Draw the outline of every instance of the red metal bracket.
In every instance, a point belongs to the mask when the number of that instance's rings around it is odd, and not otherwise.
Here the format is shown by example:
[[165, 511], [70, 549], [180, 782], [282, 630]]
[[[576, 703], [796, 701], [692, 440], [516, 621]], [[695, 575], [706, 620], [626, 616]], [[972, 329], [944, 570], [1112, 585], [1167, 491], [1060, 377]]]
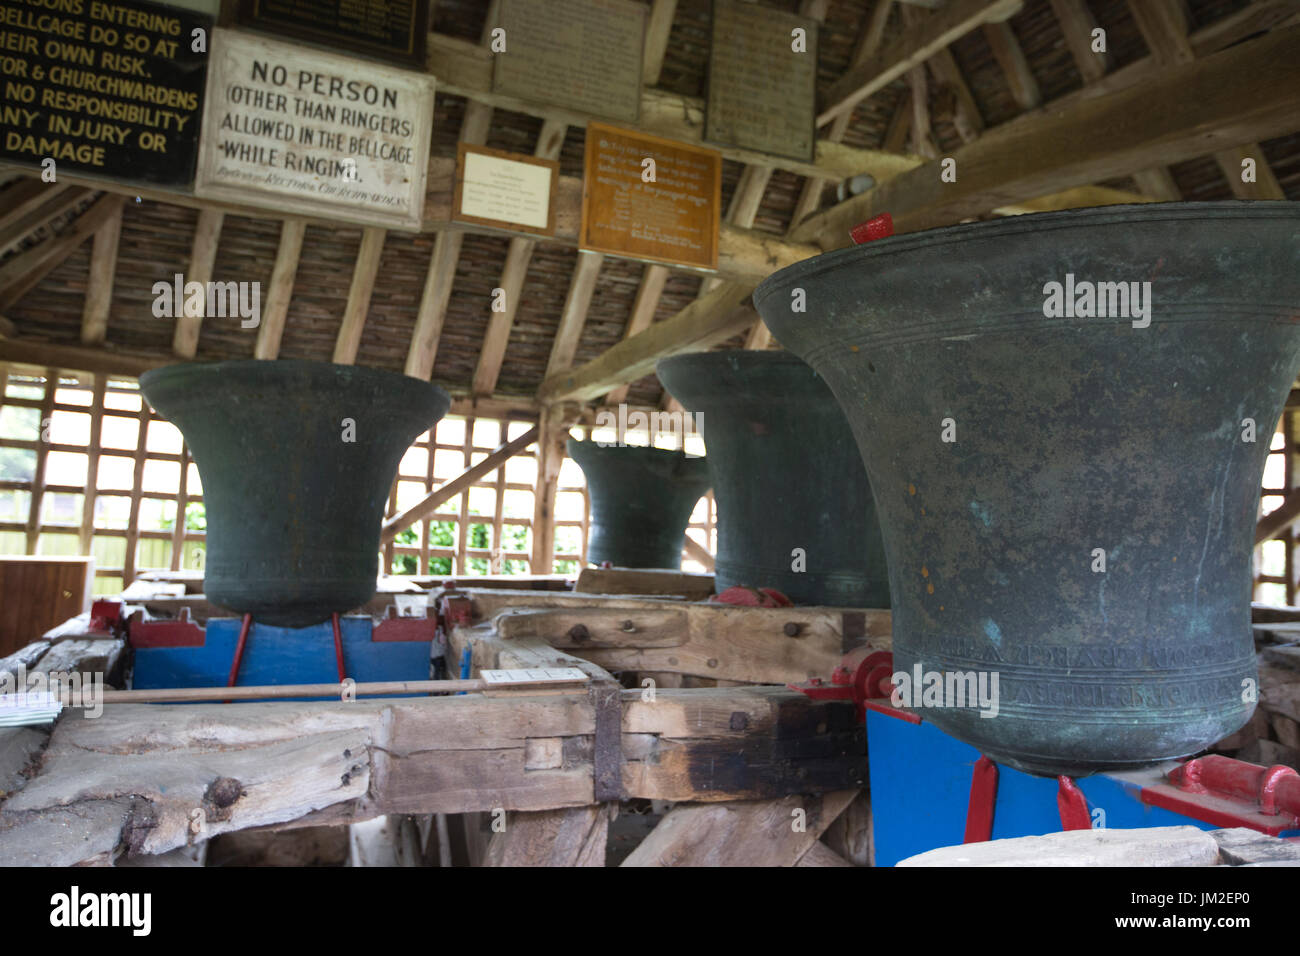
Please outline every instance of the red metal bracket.
[[120, 600], [93, 600], [90, 615], [90, 630], [117, 633], [123, 624], [122, 615], [123, 605]]
[[141, 612], [133, 615], [128, 625], [128, 638], [131, 648], [187, 647], [202, 647], [205, 643], [205, 631], [192, 622], [189, 607], [182, 607], [176, 620], [143, 621]]
[[755, 588], [744, 586], [733, 586], [709, 598], [709, 602], [751, 607], [790, 607], [794, 604], [787, 596], [773, 588]]
[[1062, 829], [1066, 831], [1092, 829], [1092, 823], [1086, 799], [1084, 795], [1072, 778], [1061, 774], [1058, 778], [1058, 793], [1057, 800]]
[[828, 681], [816, 677], [800, 683], [788, 683], [786, 687], [818, 700], [843, 700], [854, 702], [858, 720], [865, 720], [865, 706], [867, 701], [889, 696], [892, 686], [890, 679], [892, 675], [892, 653], [888, 651], [876, 651], [862, 659], [853, 671], [842, 664], [836, 667]]
[[855, 244], [860, 244], [877, 239], [888, 237], [894, 235], [894, 228], [892, 217], [889, 213], [883, 213], [858, 225], [851, 230], [850, 237]]
[[1264, 832], [1279, 832], [1300, 827], [1300, 774], [1290, 767], [1279, 765], [1266, 767], [1218, 755], [1207, 755], [1184, 762], [1167, 774], [1168, 783], [1144, 788], [1141, 795], [1144, 802], [1191, 815], [1224, 826], [1244, 826]]
[[996, 763], [986, 756], [981, 755], [973, 767], [972, 777], [965, 831], [963, 843], [987, 842], [991, 840], [998, 784], [998, 769]]

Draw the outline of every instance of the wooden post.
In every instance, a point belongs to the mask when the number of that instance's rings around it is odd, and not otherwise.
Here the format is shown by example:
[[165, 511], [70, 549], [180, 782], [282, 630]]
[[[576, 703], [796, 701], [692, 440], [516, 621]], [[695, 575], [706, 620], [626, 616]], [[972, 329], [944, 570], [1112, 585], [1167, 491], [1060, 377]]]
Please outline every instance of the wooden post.
[[537, 481], [535, 489], [532, 550], [530, 572], [534, 574], [550, 574], [553, 567], [555, 529], [554, 507], [560, 468], [565, 455], [564, 443], [567, 437], [567, 429], [561, 409], [553, 408], [543, 412], [539, 421]]

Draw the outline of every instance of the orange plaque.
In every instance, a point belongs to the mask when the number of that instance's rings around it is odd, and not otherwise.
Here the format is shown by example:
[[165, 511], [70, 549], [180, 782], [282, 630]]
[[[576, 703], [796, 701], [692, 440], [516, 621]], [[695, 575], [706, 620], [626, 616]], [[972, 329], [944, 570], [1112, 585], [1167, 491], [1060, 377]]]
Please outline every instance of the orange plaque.
[[583, 249], [630, 258], [710, 270], [717, 268], [721, 167], [719, 152], [592, 122], [587, 126], [582, 217], [579, 245]]

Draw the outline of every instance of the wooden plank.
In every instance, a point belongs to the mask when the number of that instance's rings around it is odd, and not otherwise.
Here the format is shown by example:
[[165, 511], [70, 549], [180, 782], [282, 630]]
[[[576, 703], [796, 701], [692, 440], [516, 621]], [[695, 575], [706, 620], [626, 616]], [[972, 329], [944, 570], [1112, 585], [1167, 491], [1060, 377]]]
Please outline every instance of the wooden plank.
[[88, 345], [95, 345], [103, 342], [106, 336], [107, 326], [113, 296], [114, 282], [122, 223], [122, 204], [117, 208], [94, 233], [92, 251], [87, 279], [81, 331], [81, 343]]
[[306, 225], [303, 221], [287, 219], [282, 223], [279, 243], [253, 355], [255, 359], [270, 360], [278, 357], [281, 342], [293, 291]]
[[352, 365], [355, 361], [379, 268], [386, 232], [383, 228], [365, 227], [355, 260], [352, 280], [342, 322], [336, 340], [332, 361], [337, 364]]
[[707, 349], [750, 327], [757, 318], [749, 299], [753, 286], [738, 282], [726, 282], [665, 321], [652, 325], [644, 331], [613, 346], [596, 359], [578, 368], [559, 372], [546, 378], [537, 393], [539, 402], [584, 401], [596, 398], [618, 385], [633, 381], [652, 373], [657, 362], [668, 356]]
[[88, 555], [93, 554], [93, 540], [98, 468], [101, 448], [104, 399], [107, 383], [107, 376], [101, 373], [95, 373], [90, 410], [91, 423], [90, 440], [86, 450], [87, 456], [87, 481], [83, 499], [82, 517], [79, 535], [80, 552]]
[[[208, 208], [200, 212], [193, 239], [189, 267], [185, 276], [185, 283], [196, 282], [206, 285], [211, 279], [221, 231], [225, 214]], [[201, 325], [204, 316], [202, 310], [196, 315], [188, 315], [183, 313], [177, 316], [172, 346], [174, 354], [183, 359], [193, 359], [196, 355]]]
[[985, 23], [1007, 18], [1020, 9], [1023, 0], [955, 0], [934, 16], [928, 18], [867, 61], [851, 69], [825, 93], [817, 120], [818, 125], [824, 125], [915, 67], [920, 65], [953, 42]]
[[707, 599], [714, 591], [714, 580], [712, 575], [661, 569], [584, 568], [579, 572], [575, 586], [575, 592], [598, 594], [659, 595], [675, 595], [694, 601]]
[[1005, 216], [1054, 211], [1065, 209], [1152, 202], [1157, 200], [1148, 196], [1102, 186], [1082, 186], [1027, 201], [1000, 207], [993, 210], [995, 214]]
[[599, 271], [604, 259], [603, 253], [579, 251], [576, 265], [571, 278], [559, 324], [554, 337], [546, 371], [546, 375], [552, 375], [571, 367], [586, 320], [588, 309], [597, 284]]
[[1033, 109], [1041, 103], [1041, 90], [1012, 28], [1007, 21], [982, 25], [982, 31], [1003, 73], [1013, 97], [1021, 109]]
[[554, 559], [554, 508], [560, 468], [565, 456], [565, 442], [568, 436], [568, 428], [559, 409], [546, 409], [540, 417], [537, 447], [537, 474], [534, 495], [534, 511], [531, 528], [532, 540], [530, 571], [535, 574], [548, 574], [552, 571]]
[[853, 867], [854, 865], [845, 859], [825, 844], [819, 841], [814, 843], [799, 859], [795, 866], [802, 867]]
[[471, 487], [474, 483], [537, 440], [540, 431], [535, 427], [497, 448], [481, 461], [469, 468], [457, 477], [446, 482], [400, 514], [385, 521], [381, 533], [381, 542], [390, 540], [399, 532], [414, 523], [434, 513], [442, 504]]
[[121, 196], [103, 195], [73, 222], [56, 235], [25, 251], [8, 259], [0, 269], [0, 310], [7, 309], [18, 301], [50, 272], [61, 264], [106, 221], [120, 210], [124, 201]]
[[856, 795], [858, 791], [841, 791], [807, 797], [794, 795], [777, 800], [695, 806], [678, 806], [671, 809], [651, 833], [623, 862], [622, 866], [794, 866], [817, 842], [819, 836]]
[[[886, 209], [893, 214], [896, 232], [907, 232], [951, 222], [1034, 196], [1124, 175], [1156, 165], [1168, 165], [1238, 143], [1271, 138], [1300, 127], [1300, 63], [1288, 53], [1300, 42], [1300, 28], [1292, 27], [1265, 35], [1196, 62], [1167, 70], [1149, 84], [1081, 104], [1061, 115], [1046, 114], [1034, 123], [1019, 123], [992, 131], [953, 154], [961, 172], [956, 183], [941, 183], [935, 164], [927, 164], [805, 221], [793, 234], [798, 241], [817, 240], [829, 249], [848, 245], [850, 228]], [[1191, 114], [1180, 107], [1189, 101], [1199, 105]]]
[[1097, 29], [1097, 24], [1084, 0], [1049, 0], [1066, 43], [1085, 84], [1098, 80], [1108, 72], [1110, 59], [1109, 52], [1093, 52], [1092, 30]]

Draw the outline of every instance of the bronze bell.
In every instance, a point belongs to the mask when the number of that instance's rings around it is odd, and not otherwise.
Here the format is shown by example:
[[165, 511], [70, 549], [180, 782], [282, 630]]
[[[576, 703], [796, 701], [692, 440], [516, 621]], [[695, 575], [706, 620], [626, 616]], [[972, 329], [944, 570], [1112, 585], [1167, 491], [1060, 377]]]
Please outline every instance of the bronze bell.
[[682, 452], [649, 447], [610, 445], [603, 447], [594, 441], [567, 441], [568, 454], [584, 471], [591, 503], [587, 562], [626, 568], [679, 568], [685, 531], [696, 504], [709, 487], [710, 481], [705, 458], [687, 456]]
[[410, 377], [376, 369], [299, 360], [251, 360], [170, 365], [140, 375], [141, 392], [153, 407], [181, 430], [199, 469], [207, 518], [205, 590], [208, 600], [239, 613], [252, 613], [257, 623], [302, 628], [363, 604], [375, 593], [382, 513], [400, 461], [409, 444], [446, 414], [451, 398], [440, 388]]
[[736, 585], [776, 588], [799, 604], [887, 608], [889, 595], [883, 547], [867, 477], [845, 416], [821, 376], [789, 352], [723, 351], [678, 356], [660, 361], [656, 371], [665, 388], [691, 411], [700, 413], [718, 512], [715, 588], [719, 592]]
[[[896, 673], [940, 676], [948, 693], [922, 705], [925, 719], [1002, 763], [1040, 774], [1076, 774], [1141, 765], [1197, 752], [1241, 727], [1254, 709], [1256, 666], [1250, 623], [1251, 557], [1263, 469], [1273, 431], [1300, 363], [1300, 207], [1286, 202], [1215, 202], [1118, 206], [1014, 217], [882, 239], [801, 262], [771, 276], [755, 290], [755, 304], [776, 337], [824, 375], [847, 414], [866, 461], [889, 551]], [[996, 708], [960, 705], [971, 674], [998, 678]]]

